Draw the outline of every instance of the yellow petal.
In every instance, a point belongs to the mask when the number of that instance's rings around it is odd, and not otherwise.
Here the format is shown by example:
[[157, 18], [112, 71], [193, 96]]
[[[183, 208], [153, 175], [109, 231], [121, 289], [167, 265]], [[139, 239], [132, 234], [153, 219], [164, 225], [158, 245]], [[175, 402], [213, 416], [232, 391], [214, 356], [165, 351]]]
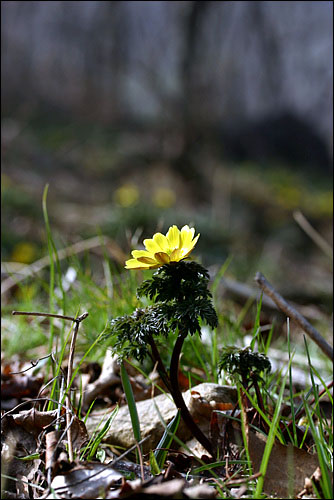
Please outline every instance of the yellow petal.
[[180, 246], [183, 247], [189, 247], [192, 240], [195, 232], [194, 228], [192, 228], [190, 229], [188, 225], [186, 225], [181, 229], [180, 240]]
[[126, 269], [150, 269], [150, 265], [145, 264], [141, 263], [136, 259], [130, 259], [126, 261], [125, 266]]
[[185, 258], [191, 253], [195, 246], [200, 235], [199, 233], [187, 246], [182, 247], [181, 252], [181, 254], [183, 259]]
[[179, 248], [180, 242], [180, 232], [176, 225], [172, 225], [174, 226], [170, 227], [166, 235], [170, 249], [175, 249]]
[[136, 250], [132, 251], [132, 256], [136, 259], [141, 260], [139, 261], [143, 262], [145, 261], [141, 259], [143, 258], [151, 260], [153, 262], [155, 262], [154, 256], [155, 255], [150, 252], [143, 250]]
[[168, 241], [165, 235], [164, 235], [160, 233], [156, 233], [153, 237], [154, 242], [159, 246], [161, 253], [161, 251], [166, 253], [167, 252], [169, 248]]
[[146, 257], [142, 256], [144, 257], [139, 257], [137, 260], [142, 263], [153, 265], [157, 264], [157, 260], [155, 259], [150, 258]]
[[171, 262], [176, 262], [180, 261], [183, 257], [181, 251], [181, 249], [177, 248], [174, 250], [173, 250], [169, 257]]
[[165, 264], [170, 262], [170, 258], [169, 258], [168, 254], [167, 254], [163, 252], [158, 252], [157, 254], [156, 252], [154, 256], [156, 260], [162, 264]]
[[161, 249], [159, 245], [152, 239], [145, 239], [144, 242], [144, 244], [147, 250], [153, 254], [157, 252], [161, 251]]

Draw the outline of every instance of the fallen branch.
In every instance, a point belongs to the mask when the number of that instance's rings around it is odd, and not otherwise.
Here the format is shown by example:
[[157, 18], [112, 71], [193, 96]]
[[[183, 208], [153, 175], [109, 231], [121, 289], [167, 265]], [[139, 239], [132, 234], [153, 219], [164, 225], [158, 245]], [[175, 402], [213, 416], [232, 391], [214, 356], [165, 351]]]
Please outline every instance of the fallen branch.
[[330, 359], [333, 360], [333, 349], [319, 332], [290, 304], [278, 293], [260, 272], [257, 272], [254, 279], [260, 288], [275, 302], [278, 307], [282, 311], [299, 325]]

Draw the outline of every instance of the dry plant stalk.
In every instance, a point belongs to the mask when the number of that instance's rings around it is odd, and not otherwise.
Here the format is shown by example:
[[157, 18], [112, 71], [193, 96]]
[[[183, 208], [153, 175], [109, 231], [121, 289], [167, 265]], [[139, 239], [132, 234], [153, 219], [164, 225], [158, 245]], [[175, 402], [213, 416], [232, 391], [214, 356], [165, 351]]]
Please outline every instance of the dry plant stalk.
[[254, 279], [260, 288], [275, 302], [279, 309], [298, 324], [319, 347], [326, 355], [329, 359], [333, 360], [333, 349], [320, 333], [307, 321], [303, 315], [302, 315], [278, 293], [266, 279], [262, 273], [257, 272]]
[[75, 322], [75, 324], [72, 335], [68, 363], [67, 384], [66, 407], [67, 405], [66, 416], [67, 433], [68, 441], [68, 449], [69, 461], [72, 462], [74, 458], [73, 453], [72, 432], [71, 428], [73, 419], [71, 416], [71, 405], [70, 388], [73, 370], [73, 362], [74, 358], [75, 346], [77, 335], [80, 323], [88, 316], [88, 312], [84, 312], [83, 314], [76, 318], [57, 314], [49, 313], [34, 312], [16, 311], [12, 311], [12, 315], [22, 315], [37, 316], [54, 317], [69, 320]]
[[[74, 319], [75, 323], [72, 336], [70, 348], [68, 364], [67, 383], [67, 394], [66, 398], [67, 402], [67, 407], [71, 408], [70, 388], [73, 370], [73, 362], [74, 358], [75, 346], [77, 335], [80, 323], [83, 320], [88, 316], [88, 312], [86, 312], [81, 315], [78, 318]], [[72, 423], [71, 415], [69, 411], [66, 412], [66, 417], [68, 441], [68, 447], [69, 461], [73, 462], [74, 458], [73, 454], [72, 431], [71, 423]]]
[[321, 250], [333, 261], [333, 249], [327, 241], [318, 233], [304, 216], [301, 211], [297, 210], [293, 214], [294, 219], [298, 224], [304, 231]]

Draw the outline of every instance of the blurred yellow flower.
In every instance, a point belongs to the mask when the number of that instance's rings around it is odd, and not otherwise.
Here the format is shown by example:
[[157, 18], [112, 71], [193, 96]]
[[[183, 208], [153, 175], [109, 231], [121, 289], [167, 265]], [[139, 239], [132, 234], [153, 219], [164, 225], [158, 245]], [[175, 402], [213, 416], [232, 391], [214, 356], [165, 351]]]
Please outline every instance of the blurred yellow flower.
[[37, 254], [37, 246], [29, 242], [18, 242], [13, 249], [10, 259], [10, 260], [27, 264], [30, 264], [36, 258]]
[[119, 188], [115, 191], [115, 193], [114, 197], [117, 203], [123, 207], [128, 207], [133, 205], [138, 201], [139, 197], [139, 191], [136, 185], [132, 184], [125, 184]]
[[153, 204], [160, 208], [168, 208], [174, 205], [176, 200], [175, 194], [174, 191], [168, 188], [161, 187], [156, 189], [153, 195]]
[[159, 233], [154, 234], [153, 239], [145, 239], [144, 243], [146, 250], [133, 250], [132, 253], [133, 258], [126, 261], [125, 269], [154, 269], [173, 262], [178, 262], [188, 257], [194, 248], [200, 235], [200, 233], [194, 238], [195, 230], [187, 225], [183, 226], [180, 231], [175, 224], [168, 231], [166, 235]]

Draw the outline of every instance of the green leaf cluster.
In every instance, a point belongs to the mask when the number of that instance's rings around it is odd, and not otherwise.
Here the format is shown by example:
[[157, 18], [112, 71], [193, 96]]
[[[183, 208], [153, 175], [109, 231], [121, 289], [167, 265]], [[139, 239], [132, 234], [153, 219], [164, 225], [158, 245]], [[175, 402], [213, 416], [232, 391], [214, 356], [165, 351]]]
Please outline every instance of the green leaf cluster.
[[169, 319], [168, 305], [164, 304], [156, 304], [158, 305], [149, 306], [145, 308], [138, 308], [130, 315], [126, 315], [118, 317], [109, 321], [105, 329], [103, 338], [106, 339], [111, 336], [113, 340], [113, 348], [117, 353], [121, 360], [132, 356], [142, 362], [148, 353], [149, 342], [152, 335], [157, 336], [161, 335], [167, 337], [169, 330]]
[[249, 378], [250, 376], [258, 380], [262, 377], [259, 375], [263, 372], [271, 372], [271, 364], [268, 358], [263, 354], [254, 352], [248, 347], [241, 349], [237, 347], [229, 346], [224, 348], [219, 363], [219, 371], [224, 370], [231, 375], [239, 375], [244, 378]]
[[217, 314], [212, 304], [211, 293], [208, 288], [209, 276], [207, 270], [197, 263], [190, 261], [180, 261], [180, 262], [164, 265], [155, 272], [151, 279], [145, 280], [139, 287], [137, 291], [137, 297], [146, 296], [153, 301], [153, 305], [143, 308], [136, 309], [133, 314], [119, 317], [110, 321], [105, 329], [104, 337], [113, 336], [113, 347], [121, 358], [132, 356], [141, 361], [145, 358], [152, 336], [167, 336], [169, 332], [176, 331], [193, 334], [197, 332], [201, 334], [200, 319], [213, 328], [218, 324]]
[[178, 329], [193, 334], [197, 332], [200, 334], [200, 327], [199, 318], [214, 329], [218, 324], [217, 314], [212, 304], [211, 293], [208, 288], [209, 276], [207, 270], [197, 263], [192, 261], [180, 261], [180, 262], [164, 265], [155, 273], [151, 279], [144, 281], [137, 291], [138, 297], [147, 296], [156, 303], [161, 303], [168, 304], [170, 326], [172, 330]]

